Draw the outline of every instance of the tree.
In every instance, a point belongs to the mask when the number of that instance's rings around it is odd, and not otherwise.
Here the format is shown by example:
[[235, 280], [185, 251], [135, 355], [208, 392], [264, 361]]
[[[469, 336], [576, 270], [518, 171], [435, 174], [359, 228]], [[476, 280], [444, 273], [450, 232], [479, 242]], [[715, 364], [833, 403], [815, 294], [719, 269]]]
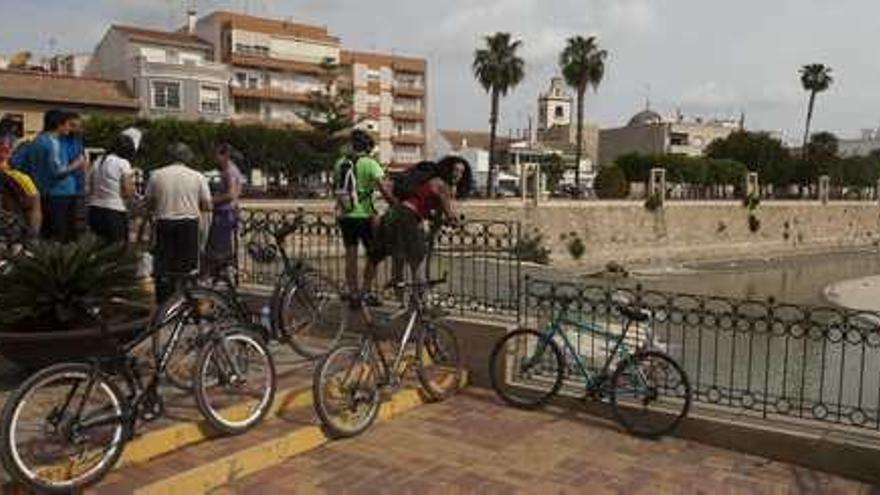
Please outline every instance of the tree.
[[708, 158], [735, 160], [746, 165], [750, 171], [757, 172], [762, 182], [782, 187], [789, 185], [793, 175], [792, 171], [793, 165], [790, 154], [781, 141], [765, 133], [759, 133], [744, 131], [737, 131], [724, 138], [713, 141], [707, 148], [705, 153]]
[[629, 193], [629, 183], [621, 168], [614, 166], [609, 167], [604, 167], [600, 169], [595, 179], [594, 187], [596, 195], [601, 199], [621, 199], [626, 198]]
[[326, 59], [321, 64], [322, 72], [319, 77], [324, 84], [324, 89], [320, 91], [313, 91], [310, 95], [304, 111], [299, 113], [300, 117], [312, 131], [308, 144], [311, 149], [312, 156], [322, 170], [331, 170], [335, 162], [341, 154], [343, 148], [348, 141], [349, 133], [357, 123], [353, 116], [353, 96], [350, 89], [338, 87], [335, 82], [340, 70], [339, 66], [330, 59]]
[[599, 48], [595, 35], [585, 38], [579, 35], [568, 39], [566, 47], [560, 55], [559, 64], [567, 84], [576, 90], [577, 98], [577, 135], [575, 169], [575, 182], [579, 191], [580, 185], [580, 164], [582, 155], [584, 99], [586, 91], [590, 86], [596, 91], [604, 76], [607, 51]]
[[833, 79], [831, 75], [832, 69], [824, 64], [809, 64], [804, 66], [800, 70], [800, 76], [802, 87], [809, 92], [809, 96], [803, 144], [803, 158], [806, 159], [807, 155], [807, 148], [816, 97], [820, 93], [826, 91], [833, 84]]
[[546, 157], [541, 165], [542, 174], [547, 178], [547, 188], [552, 191], [555, 190], [563, 178], [567, 167], [561, 155], [557, 154], [551, 154]]
[[494, 194], [494, 173], [495, 145], [500, 99], [521, 82], [524, 77], [524, 60], [516, 54], [523, 44], [520, 40], [513, 41], [509, 33], [499, 32], [493, 35], [484, 37], [485, 47], [475, 51], [472, 69], [475, 77], [485, 91], [491, 95], [489, 161], [489, 174], [487, 184], [487, 192], [491, 198]]

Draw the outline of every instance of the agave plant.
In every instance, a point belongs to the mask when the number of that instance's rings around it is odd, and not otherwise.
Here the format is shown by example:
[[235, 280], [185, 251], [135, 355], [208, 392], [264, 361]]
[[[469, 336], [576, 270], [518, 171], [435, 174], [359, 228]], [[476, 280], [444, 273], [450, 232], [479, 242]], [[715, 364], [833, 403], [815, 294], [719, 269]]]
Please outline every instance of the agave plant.
[[[0, 331], [59, 331], [78, 328], [93, 323], [86, 309], [96, 305], [109, 309], [113, 300], [140, 303], [146, 302], [147, 296], [138, 282], [136, 271], [136, 257], [123, 246], [106, 244], [93, 237], [86, 237], [76, 243], [66, 244], [47, 242], [36, 243], [27, 252], [6, 258], [6, 266], [0, 275]], [[118, 312], [111, 311], [110, 315], [119, 316]]]

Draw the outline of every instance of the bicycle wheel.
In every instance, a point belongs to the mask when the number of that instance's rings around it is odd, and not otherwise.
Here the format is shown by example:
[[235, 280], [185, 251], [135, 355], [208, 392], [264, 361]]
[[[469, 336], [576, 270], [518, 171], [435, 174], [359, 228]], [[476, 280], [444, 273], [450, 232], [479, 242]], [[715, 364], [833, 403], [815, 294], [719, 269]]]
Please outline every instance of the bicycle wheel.
[[438, 401], [447, 398], [455, 393], [462, 385], [462, 380], [464, 373], [462, 359], [456, 337], [450, 328], [437, 322], [425, 321], [422, 325], [421, 337], [417, 343], [417, 352], [418, 360], [416, 369], [418, 378], [423, 388], [432, 400]]
[[[6, 470], [17, 480], [28, 485], [38, 492], [67, 493], [100, 480], [116, 463], [129, 436], [128, 425], [124, 418], [123, 396], [117, 386], [89, 365], [66, 363], [51, 366], [31, 376], [8, 399], [3, 410], [2, 429], [3, 442], [0, 457]], [[98, 420], [109, 419], [101, 424], [89, 426]]]
[[645, 351], [632, 356], [619, 364], [610, 379], [610, 396], [612, 409], [615, 419], [632, 435], [647, 438], [658, 438], [672, 432], [680, 423], [687, 414], [691, 403], [691, 388], [687, 376], [675, 360], [665, 354], [655, 351]]
[[196, 365], [195, 384], [195, 393], [197, 405], [201, 413], [215, 429], [228, 435], [241, 434], [260, 422], [268, 412], [272, 404], [276, 388], [276, 379], [274, 363], [266, 345], [256, 333], [241, 329], [233, 329], [227, 331], [220, 337], [201, 348]]
[[502, 400], [513, 406], [525, 409], [537, 408], [549, 401], [561, 388], [564, 376], [564, 360], [562, 352], [555, 342], [534, 330], [520, 329], [509, 333], [497, 342], [491, 353], [489, 374], [491, 386]]
[[[166, 351], [167, 346], [171, 345], [164, 376], [168, 383], [177, 388], [186, 391], [193, 391], [193, 373], [201, 340], [217, 324], [223, 322], [247, 322], [237, 307], [222, 293], [207, 288], [196, 288], [189, 291], [189, 297], [179, 294], [164, 304], [154, 320], [158, 326], [152, 337], [153, 354], [157, 364]], [[177, 331], [177, 341], [170, 340]]]
[[286, 287], [277, 294], [280, 299], [276, 304], [277, 310], [275, 317], [278, 321], [275, 325], [280, 331], [280, 339], [286, 342], [296, 352], [304, 357], [315, 358], [324, 355], [336, 346], [346, 331], [348, 320], [344, 317], [346, 308], [334, 283], [314, 271], [306, 270], [286, 281]]
[[366, 345], [359, 346], [340, 346], [325, 356], [315, 371], [313, 385], [314, 408], [329, 436], [336, 438], [344, 438], [356, 436], [366, 430], [377, 418], [380, 406], [380, 396], [378, 388], [379, 370]]

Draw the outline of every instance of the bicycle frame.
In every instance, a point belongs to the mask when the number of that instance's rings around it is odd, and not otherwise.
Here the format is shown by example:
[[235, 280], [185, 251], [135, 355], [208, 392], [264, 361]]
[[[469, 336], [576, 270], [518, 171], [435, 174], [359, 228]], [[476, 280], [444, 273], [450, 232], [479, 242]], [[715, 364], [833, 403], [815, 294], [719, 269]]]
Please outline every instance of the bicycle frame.
[[[609, 375], [609, 369], [615, 358], [619, 356], [621, 361], [634, 354], [625, 341], [633, 322], [627, 318], [620, 336], [614, 336], [605, 329], [597, 325], [568, 318], [567, 310], [561, 309], [548, 325], [539, 344], [541, 346], [535, 354], [535, 357], [540, 356], [548, 342], [559, 336], [564, 344], [564, 351], [573, 357], [578, 370], [586, 381], [588, 390], [593, 390], [599, 387]], [[608, 342], [613, 342], [613, 347], [610, 352], [606, 352], [607, 355], [599, 373], [586, 366], [580, 354], [569, 338], [568, 333], [565, 327], [573, 327], [575, 332], [601, 338]]]

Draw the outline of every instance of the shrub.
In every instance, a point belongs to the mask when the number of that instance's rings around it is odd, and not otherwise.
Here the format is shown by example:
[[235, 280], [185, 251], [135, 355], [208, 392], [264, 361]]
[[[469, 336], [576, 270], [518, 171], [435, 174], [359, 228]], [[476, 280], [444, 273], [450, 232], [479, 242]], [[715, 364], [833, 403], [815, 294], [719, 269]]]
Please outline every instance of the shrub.
[[761, 221], [754, 214], [750, 214], [748, 218], [748, 224], [750, 232], [755, 233], [759, 231], [761, 226]]
[[146, 302], [147, 296], [139, 283], [136, 271], [137, 265], [135, 256], [122, 245], [106, 245], [93, 237], [87, 237], [76, 243], [64, 244], [53, 242], [41, 242], [33, 246], [29, 253], [23, 253], [7, 258], [8, 265], [0, 276], [0, 286], [4, 287], [0, 295], [0, 326], [23, 331], [54, 331], [77, 328], [93, 323], [91, 316], [86, 313], [86, 309], [97, 304], [103, 306], [111, 303], [115, 299], [130, 302]]
[[567, 248], [569, 253], [573, 259], [578, 260], [582, 258], [585, 253], [586, 249], [584, 242], [578, 237], [573, 237], [567, 244]]
[[544, 265], [549, 264], [550, 249], [544, 246], [544, 236], [537, 230], [531, 233], [525, 233], [518, 241], [513, 250], [520, 260]]
[[652, 212], [656, 211], [662, 207], [663, 205], [660, 194], [658, 193], [654, 193], [647, 198], [644, 205], [647, 210]]
[[629, 193], [629, 183], [623, 171], [617, 166], [606, 167], [601, 168], [596, 176], [594, 186], [596, 195], [602, 199], [619, 199], [626, 198]]

